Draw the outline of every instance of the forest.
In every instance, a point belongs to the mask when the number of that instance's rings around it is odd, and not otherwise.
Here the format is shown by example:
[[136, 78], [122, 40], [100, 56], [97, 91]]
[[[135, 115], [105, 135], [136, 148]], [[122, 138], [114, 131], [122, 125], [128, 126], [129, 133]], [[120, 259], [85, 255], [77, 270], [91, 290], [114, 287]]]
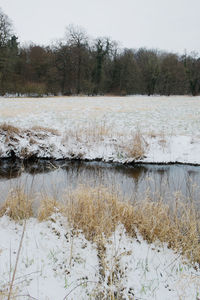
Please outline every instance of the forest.
[[70, 25], [66, 28], [66, 33], [64, 37], [51, 45], [43, 46], [31, 43], [27, 46], [20, 46], [17, 35], [13, 33], [13, 26], [8, 16], [0, 9], [0, 95], [4, 95], [13, 94], [18, 96], [25, 95], [32, 96], [55, 95], [119, 95], [121, 96], [139, 94], [144, 95], [196, 95], [200, 94], [200, 58], [197, 53], [193, 53], [181, 55], [176, 53], [172, 53], [155, 49], [149, 49], [143, 48], [135, 49], [121, 48], [117, 42], [108, 37], [98, 37], [93, 39], [89, 38], [85, 30], [78, 26]]

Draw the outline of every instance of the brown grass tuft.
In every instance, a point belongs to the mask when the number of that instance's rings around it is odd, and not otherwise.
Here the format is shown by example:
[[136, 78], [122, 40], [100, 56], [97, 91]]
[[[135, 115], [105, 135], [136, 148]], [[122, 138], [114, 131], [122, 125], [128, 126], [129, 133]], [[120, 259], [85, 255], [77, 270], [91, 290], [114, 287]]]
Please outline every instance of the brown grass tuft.
[[147, 147], [148, 145], [140, 131], [137, 131], [137, 132], [133, 134], [133, 138], [131, 139], [134, 141], [127, 146], [126, 147], [126, 152], [127, 152], [129, 157], [136, 159], [140, 159], [144, 157], [146, 152]]
[[200, 220], [199, 216], [197, 216], [195, 208], [190, 204], [184, 204], [180, 202], [175, 202], [174, 207], [169, 207], [169, 205], [162, 202], [163, 201], [156, 202], [150, 201], [152, 200], [148, 200], [143, 203], [138, 202], [134, 207], [134, 222], [136, 227], [145, 240], [151, 243], [157, 240], [161, 242], [166, 242], [169, 248], [179, 251], [193, 261], [197, 261], [200, 262], [200, 245], [199, 241], [200, 233]]
[[66, 213], [69, 221], [74, 228], [81, 229], [84, 233], [88, 239], [95, 239], [103, 234], [109, 236], [113, 232], [118, 221], [117, 219], [119, 215], [117, 203], [117, 196], [110, 192], [104, 187], [98, 188], [92, 188], [81, 186], [74, 191], [69, 195], [68, 201], [66, 205]]
[[148, 199], [132, 204], [127, 201], [120, 199], [119, 195], [114, 193], [109, 192], [106, 188], [102, 187], [98, 188], [88, 188], [81, 186], [70, 195], [66, 212], [68, 220], [74, 228], [81, 229], [87, 238], [93, 240], [99, 240], [99, 237], [103, 235], [108, 236], [115, 230], [116, 226], [120, 223], [124, 225], [127, 232], [130, 236], [136, 236], [136, 230], [150, 243], [155, 241], [166, 242], [169, 248], [179, 251], [186, 256], [192, 261], [200, 262], [200, 245], [199, 240], [200, 234], [199, 230], [200, 226], [200, 219], [197, 215], [194, 207], [190, 204], [186, 204], [176, 201], [173, 208], [161, 201], [157, 202]]
[[16, 220], [20, 220], [29, 218], [33, 216], [32, 205], [32, 199], [31, 199], [24, 193], [23, 189], [19, 188], [15, 189], [16, 190], [11, 191], [3, 206], [1, 207], [0, 212], [0, 216], [4, 215], [4, 214], [9, 216], [11, 219]]
[[58, 135], [56, 136], [60, 135], [58, 131], [58, 130], [51, 128], [39, 126], [33, 126], [31, 129], [38, 132], [42, 132], [49, 133], [53, 135]]
[[16, 127], [15, 127], [12, 125], [5, 123], [4, 123], [0, 125], [0, 130], [1, 130], [5, 132], [9, 135], [18, 134], [20, 133], [20, 129]]
[[75, 139], [79, 142], [85, 142], [83, 143], [94, 142], [100, 142], [106, 138], [106, 137], [110, 136], [112, 132], [110, 126], [109, 126], [104, 122], [99, 123], [95, 122], [90, 122], [92, 123], [88, 123], [86, 126], [82, 127], [78, 126], [77, 127], [70, 130], [68, 130], [65, 132], [65, 136], [63, 139], [64, 142], [67, 142], [69, 137], [71, 138], [71, 137]]
[[62, 204], [58, 202], [54, 199], [49, 198], [45, 197], [46, 198], [43, 198], [40, 204], [40, 206], [38, 212], [38, 220], [41, 222], [50, 218], [53, 213], [57, 213], [58, 212], [62, 213], [64, 212], [64, 208]]
[[[0, 293], [0, 300], [8, 300], [9, 294], [9, 284], [5, 285], [4, 284], [1, 288]], [[12, 290], [12, 298], [10, 299], [14, 299], [14, 300], [18, 298], [17, 295], [19, 291], [17, 287], [14, 287]]]
[[[67, 216], [68, 221], [72, 228], [82, 230], [88, 240], [97, 241], [99, 246], [101, 241], [112, 234], [118, 224], [123, 224], [128, 234], [132, 237], [136, 237], [138, 231], [146, 241], [150, 243], [158, 241], [167, 243], [168, 247], [183, 254], [190, 259], [190, 261], [200, 263], [200, 215], [192, 203], [185, 203], [179, 199], [174, 199], [173, 204], [168, 204], [161, 200], [156, 202], [148, 197], [146, 199], [132, 203], [121, 197], [119, 193], [113, 192], [102, 186], [94, 188], [80, 185], [75, 190], [65, 196], [66, 200], [65, 204], [59, 203], [54, 199], [44, 198], [41, 202], [38, 214], [39, 221], [47, 220], [52, 214], [58, 212]], [[32, 216], [32, 202], [24, 193], [22, 189], [17, 189], [11, 193], [3, 206], [0, 210], [0, 216], [5, 214], [16, 220], [27, 218]]]

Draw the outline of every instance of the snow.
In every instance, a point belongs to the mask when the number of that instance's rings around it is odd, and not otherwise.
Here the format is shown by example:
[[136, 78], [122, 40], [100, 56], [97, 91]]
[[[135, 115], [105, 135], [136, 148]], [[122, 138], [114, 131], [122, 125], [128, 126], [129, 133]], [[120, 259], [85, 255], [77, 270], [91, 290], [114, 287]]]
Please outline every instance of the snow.
[[[199, 132], [200, 124], [200, 111], [199, 107], [200, 97], [179, 96], [167, 97], [153, 96], [155, 97], [137, 96], [129, 97], [63, 97], [41, 98], [0, 98], [0, 124], [5, 123], [11, 124], [20, 128], [28, 129], [29, 133], [25, 132], [19, 136], [15, 136], [16, 140], [11, 143], [1, 131], [0, 134], [0, 157], [10, 157], [12, 149], [16, 156], [23, 158], [25, 152], [27, 157], [31, 155], [33, 156], [59, 159], [66, 158], [76, 158], [90, 160], [99, 159], [105, 161], [111, 161], [125, 163], [131, 162], [136, 160], [127, 151], [126, 146], [133, 144], [134, 138], [134, 132], [140, 131], [148, 146], [145, 150], [145, 156], [138, 160], [145, 162], [163, 163], [175, 162], [193, 164], [200, 164], [200, 136]], [[38, 137], [38, 132], [30, 129], [35, 126], [40, 126], [59, 130], [59, 135], [55, 135], [43, 132], [43, 137]], [[30, 143], [30, 134], [34, 137], [35, 143]], [[103, 131], [103, 133], [99, 135], [99, 131]]]
[[173, 162], [193, 164], [199, 164], [200, 162], [200, 158], [199, 154], [200, 148], [200, 138], [197, 136], [193, 137], [191, 136], [187, 136], [180, 135], [176, 136], [166, 136], [166, 141], [164, 145], [160, 145], [159, 138], [156, 138], [153, 142], [151, 139], [149, 149], [145, 159], [142, 161], [147, 162], [169, 163]]
[[[10, 157], [14, 152], [17, 157], [26, 158], [31, 156], [60, 159], [65, 158], [111, 161], [125, 163], [136, 161], [127, 149], [134, 143], [134, 133], [139, 130], [145, 141], [145, 155], [137, 161], [163, 163], [174, 162], [200, 164], [200, 112], [199, 107], [200, 97], [158, 97], [132, 96], [130, 97], [82, 97], [22, 98], [0, 98], [0, 124], [7, 123], [22, 129], [19, 133], [13, 133], [9, 138], [7, 133], [0, 128], [0, 157]], [[158, 243], [149, 244], [138, 234], [137, 238], [130, 238], [120, 224], [110, 238], [105, 240], [104, 277], [100, 271], [101, 263], [99, 256], [97, 244], [86, 240], [82, 233], [74, 231], [63, 216], [54, 214], [49, 221], [40, 223], [34, 218], [27, 220], [25, 233], [13, 288], [13, 292], [17, 299], [61, 299], [95, 299], [95, 295], [100, 295], [101, 299], [107, 299], [112, 292], [125, 299], [199, 299], [200, 291], [200, 271], [198, 266], [194, 267], [179, 254]], [[6, 215], [0, 218], [0, 297], [7, 299], [6, 295], [13, 272], [23, 228], [22, 224], [10, 220]], [[58, 134], [46, 129], [58, 129]], [[38, 129], [34, 126], [45, 127]]]
[[[87, 241], [81, 232], [75, 232], [68, 224], [65, 218], [58, 214], [54, 214], [49, 221], [40, 223], [34, 218], [27, 220], [26, 228], [14, 283], [14, 292], [18, 299], [29, 299], [28, 295], [40, 300], [47, 299], [51, 300], [60, 299], [92, 299], [101, 293], [101, 299], [108, 299], [111, 291], [117, 293], [126, 299], [197, 299], [200, 292], [200, 270], [192, 267], [188, 262], [183, 260], [180, 254], [168, 249], [166, 245], [148, 244], [138, 235], [135, 239], [128, 237], [123, 226], [119, 225], [114, 233], [105, 243], [105, 257], [104, 262], [105, 274], [103, 278], [100, 271], [100, 262], [96, 243]], [[12, 275], [23, 228], [22, 224], [11, 221], [8, 216], [0, 217], [0, 291], [7, 289]]]
[[171, 134], [188, 135], [199, 134], [200, 118], [200, 114], [199, 105], [200, 97], [181, 96], [165, 97], [154, 96], [150, 97], [142, 96], [131, 96], [129, 97], [63, 97], [41, 98], [0, 98], [1, 118], [1, 122], [7, 122], [20, 127], [30, 127], [35, 125], [56, 128], [59, 130], [64, 130], [71, 127], [75, 124], [84, 125], [95, 120], [98, 123], [104, 121], [108, 124], [115, 126], [116, 132], [123, 128], [130, 129], [139, 128], [143, 131], [163, 131]]
[[[64, 218], [58, 215], [53, 223], [51, 219], [51, 221], [40, 223], [35, 219], [31, 219], [27, 221], [24, 239], [17, 271], [15, 283], [18, 289], [18, 295], [30, 295], [38, 299], [63, 299], [68, 292], [79, 284], [85, 281], [87, 275], [87, 281], [98, 280], [97, 269], [98, 271], [98, 261], [95, 247], [84, 238], [81, 233], [79, 236], [73, 235], [71, 229], [66, 226]], [[12, 274], [23, 228], [24, 227], [10, 220], [5, 216], [0, 219], [1, 252], [0, 255], [0, 288], [8, 285]], [[73, 296], [77, 298], [81, 290], [83, 300], [92, 290], [93, 286], [92, 284], [85, 288], [80, 287], [74, 291]], [[11, 264], [12, 270], [8, 269]]]

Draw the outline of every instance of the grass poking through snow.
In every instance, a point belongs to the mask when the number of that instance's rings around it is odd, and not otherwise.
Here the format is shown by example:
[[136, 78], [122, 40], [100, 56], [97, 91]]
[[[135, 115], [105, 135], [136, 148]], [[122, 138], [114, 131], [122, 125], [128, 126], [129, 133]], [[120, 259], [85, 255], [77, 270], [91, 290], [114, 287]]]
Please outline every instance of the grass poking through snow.
[[33, 216], [32, 204], [33, 200], [27, 195], [25, 194], [24, 190], [20, 188], [16, 188], [16, 189], [11, 191], [8, 196], [5, 202], [0, 209], [0, 216], [6, 215], [10, 217], [11, 219], [16, 220], [20, 220], [27, 219]]
[[[130, 293], [130, 291], [126, 291], [126, 277], [129, 273], [126, 274], [122, 261], [127, 261], [127, 272], [131, 272], [131, 266], [128, 265], [128, 258], [133, 255], [130, 245], [130, 241], [137, 240], [139, 245], [142, 238], [149, 243], [149, 249], [153, 247], [158, 243], [165, 243], [174, 250], [178, 258], [181, 254], [189, 259], [191, 263], [200, 263], [200, 253], [199, 232], [200, 220], [197, 212], [192, 204], [185, 204], [179, 199], [174, 199], [174, 205], [169, 205], [160, 200], [150, 199], [147, 194], [145, 199], [132, 203], [125, 199], [115, 191], [111, 191], [103, 186], [93, 188], [81, 185], [62, 197], [66, 199], [62, 203], [47, 197], [41, 199], [40, 206], [37, 213], [39, 222], [48, 221], [45, 224], [59, 240], [63, 235], [65, 248], [67, 247], [68, 255], [64, 260], [68, 262], [57, 264], [57, 251], [62, 252], [62, 249], [57, 249], [51, 250], [51, 256], [54, 262], [53, 270], [62, 269], [65, 264], [66, 272], [73, 269], [76, 272], [76, 267], [81, 264], [82, 258], [79, 252], [86, 248], [86, 242], [84, 242], [80, 248], [76, 249], [75, 241], [78, 236], [82, 236], [86, 237], [88, 243], [95, 246], [98, 263], [98, 276], [94, 281], [83, 278], [73, 287], [67, 285], [68, 275], [66, 275], [66, 295], [71, 295], [76, 288], [87, 289], [88, 285], [94, 286], [92, 293], [88, 295], [88, 299], [123, 299], [123, 292]], [[23, 189], [18, 189], [11, 193], [0, 211], [2, 217], [4, 213], [12, 219], [16, 221], [29, 218], [33, 215], [32, 206], [32, 201], [24, 193]], [[56, 221], [56, 216], [60, 216], [69, 226], [68, 232], [61, 234], [58, 228], [60, 225], [64, 231], [63, 221], [60, 223]], [[14, 278], [10, 286], [10, 299], [15, 296]], [[148, 265], [143, 265], [142, 270], [147, 273], [150, 272]], [[120, 245], [120, 239], [126, 240], [129, 245], [127, 249], [125, 244]], [[138, 261], [135, 265], [136, 274], [139, 267], [142, 262]], [[1, 291], [6, 295], [9, 289], [5, 289]], [[140, 295], [144, 294], [143, 290], [136, 293]], [[38, 223], [41, 229], [44, 224]], [[114, 245], [117, 239], [119, 244]], [[19, 249], [22, 249], [21, 241]], [[149, 280], [146, 285], [151, 284]], [[119, 229], [121, 225], [122, 233]], [[118, 239], [114, 235], [119, 235]], [[169, 261], [169, 266], [173, 262]], [[31, 222], [35, 222], [33, 218]]]
[[38, 212], [38, 220], [41, 222], [48, 219], [49, 218], [55, 213], [60, 212], [58, 213], [62, 213], [64, 212], [64, 208], [63, 205], [54, 199], [52, 198], [45, 197], [41, 200], [40, 205]]
[[138, 160], [144, 158], [148, 145], [140, 131], [139, 130], [132, 134], [132, 140], [130, 144], [126, 146], [125, 147], [126, 151], [128, 155], [128, 157], [132, 158], [136, 160]]
[[[167, 243], [169, 248], [179, 251], [192, 261], [200, 263], [200, 245], [199, 241], [200, 235], [200, 218], [199, 213], [191, 203], [185, 204], [179, 199], [174, 199], [174, 204], [170, 205], [161, 200], [157, 201], [146, 196], [146, 199], [132, 203], [127, 200], [122, 198], [119, 193], [111, 192], [106, 188], [102, 186], [94, 188], [80, 185], [78, 188], [63, 197], [66, 199], [62, 203], [47, 197], [42, 199], [40, 205], [38, 212], [38, 218], [40, 222], [47, 219], [54, 213], [59, 212], [66, 217], [72, 228], [81, 230], [89, 241], [96, 241], [103, 237], [109, 237], [115, 230], [119, 224], [123, 224], [127, 232], [130, 236], [135, 237], [137, 230], [147, 242], [151, 243], [157, 241]], [[32, 204], [33, 200], [26, 195], [23, 190], [18, 188], [10, 193], [0, 210], [0, 216], [6, 214], [12, 219], [17, 220], [26, 219], [33, 216]]]
[[179, 251], [192, 261], [200, 263], [200, 245], [199, 241], [200, 235], [200, 218], [195, 208], [192, 204], [185, 204], [179, 199], [175, 199], [174, 205], [170, 206], [162, 201], [154, 201], [148, 198], [132, 203], [121, 198], [119, 194], [109, 192], [105, 187], [92, 188], [81, 186], [76, 189], [68, 198], [66, 204], [66, 214], [69, 222], [74, 227], [82, 230], [87, 238], [91, 240], [97, 240], [101, 235], [109, 236], [114, 232], [117, 224], [123, 224], [127, 233], [131, 236], [136, 236], [136, 231], [139, 231], [143, 238], [150, 243], [158, 241], [167, 243], [169, 248]]

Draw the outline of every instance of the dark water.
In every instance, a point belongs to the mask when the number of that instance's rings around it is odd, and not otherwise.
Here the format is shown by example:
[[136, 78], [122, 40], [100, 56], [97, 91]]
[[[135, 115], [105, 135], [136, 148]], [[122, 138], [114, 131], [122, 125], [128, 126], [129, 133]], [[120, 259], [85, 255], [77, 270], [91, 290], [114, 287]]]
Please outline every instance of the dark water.
[[76, 188], [78, 184], [88, 185], [93, 187], [101, 185], [107, 186], [111, 190], [117, 191], [127, 198], [133, 201], [137, 199], [143, 200], [147, 195], [156, 199], [162, 198], [165, 201], [172, 201], [181, 194], [181, 198], [188, 200], [192, 200], [198, 203], [200, 198], [200, 166], [178, 165], [144, 165], [128, 166], [98, 162], [62, 161], [56, 161], [40, 160], [33, 162], [24, 163], [18, 160], [0, 160], [0, 180], [1, 202], [7, 197], [8, 191], [17, 186], [25, 187], [26, 192], [39, 197], [40, 193], [59, 199], [67, 192], [72, 189]]

